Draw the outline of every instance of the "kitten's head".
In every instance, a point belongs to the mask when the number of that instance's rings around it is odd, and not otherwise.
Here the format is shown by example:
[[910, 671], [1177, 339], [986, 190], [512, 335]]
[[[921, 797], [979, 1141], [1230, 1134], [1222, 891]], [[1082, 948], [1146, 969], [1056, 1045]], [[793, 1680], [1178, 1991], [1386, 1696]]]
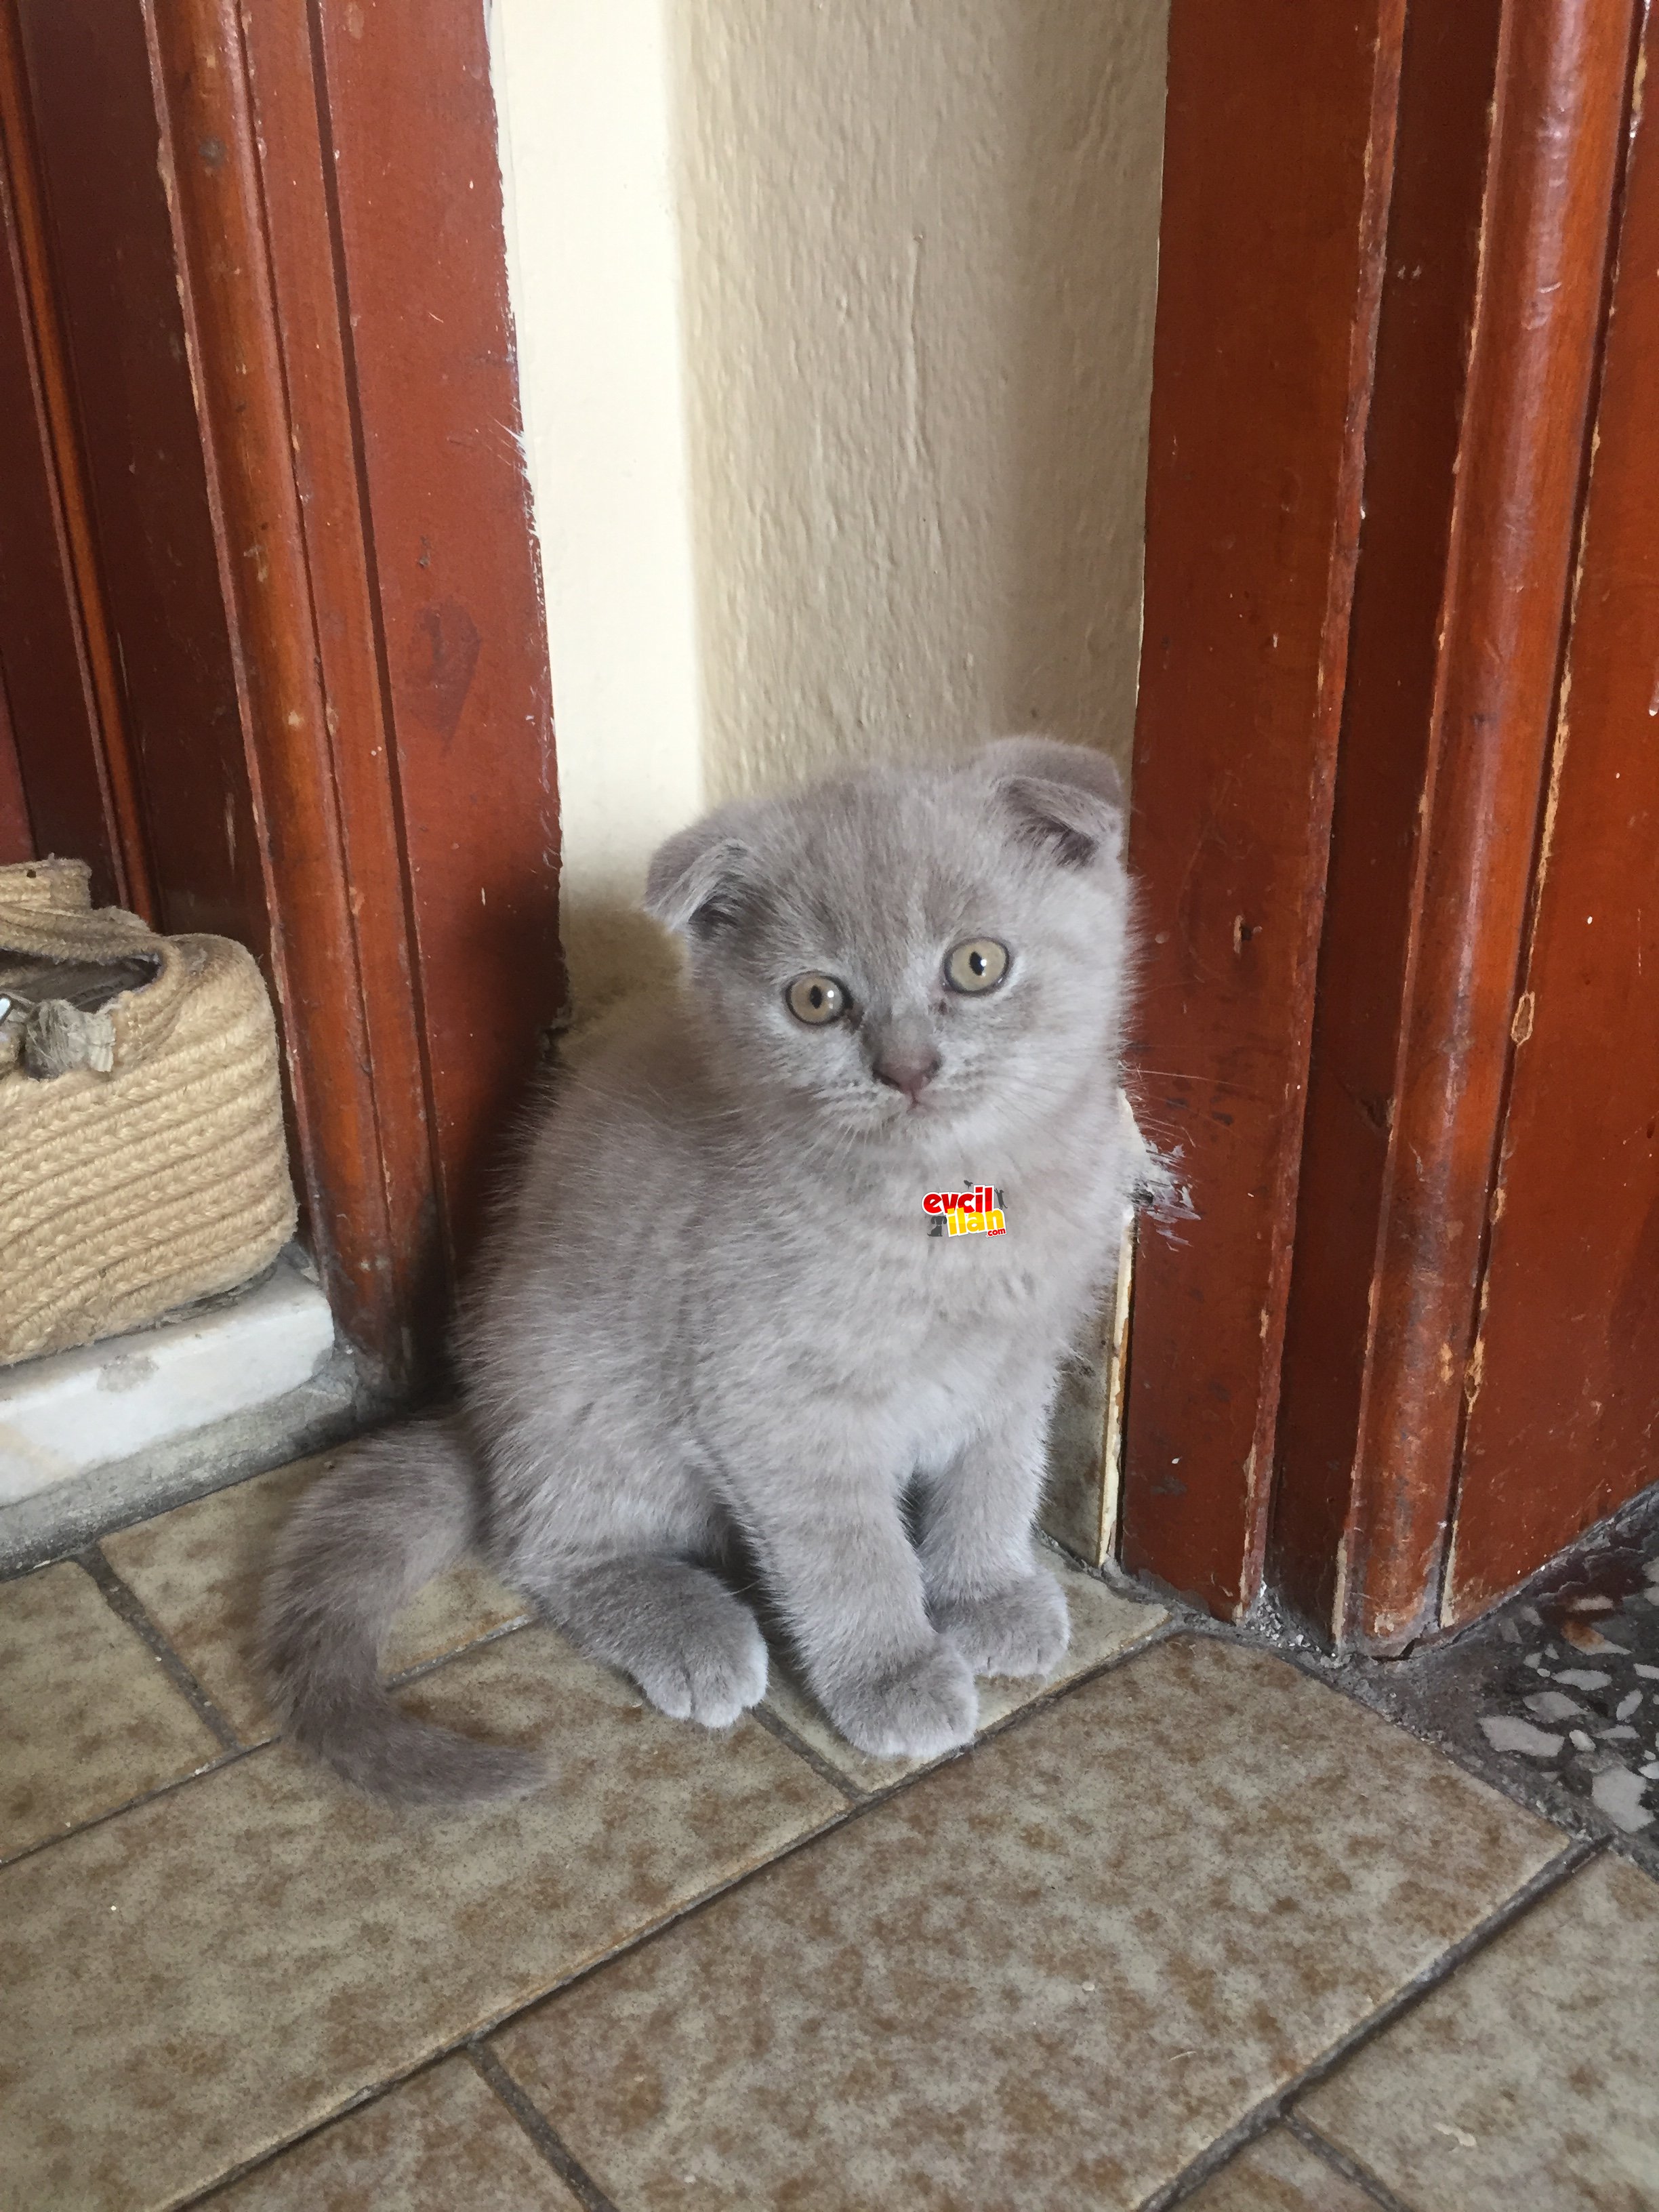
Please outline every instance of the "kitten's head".
[[1082, 1074], [1110, 1066], [1116, 1050], [1128, 958], [1128, 897], [1122, 862], [1122, 803], [1117, 771], [1102, 755], [1048, 739], [994, 743], [961, 767], [871, 772], [773, 799], [736, 802], [669, 840], [651, 863], [645, 906], [688, 944], [690, 995], [728, 1077], [799, 1109], [830, 1134], [933, 1151], [945, 1137], [964, 1144], [1015, 1134], [1068, 1095]]

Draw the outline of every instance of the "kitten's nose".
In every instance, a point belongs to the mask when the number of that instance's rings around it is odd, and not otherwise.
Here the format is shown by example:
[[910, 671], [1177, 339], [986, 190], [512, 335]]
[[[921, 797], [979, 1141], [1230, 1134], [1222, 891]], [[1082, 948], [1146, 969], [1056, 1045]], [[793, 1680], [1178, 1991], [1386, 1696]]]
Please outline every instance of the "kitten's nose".
[[914, 1106], [919, 1102], [921, 1094], [938, 1072], [941, 1062], [938, 1053], [928, 1051], [922, 1053], [888, 1054], [874, 1060], [872, 1072], [879, 1082], [904, 1091]]

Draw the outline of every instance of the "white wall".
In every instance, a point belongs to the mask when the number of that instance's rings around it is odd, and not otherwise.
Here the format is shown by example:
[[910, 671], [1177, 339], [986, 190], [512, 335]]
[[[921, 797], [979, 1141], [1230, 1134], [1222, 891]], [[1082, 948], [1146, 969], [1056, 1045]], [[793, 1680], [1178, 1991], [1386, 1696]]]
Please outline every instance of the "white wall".
[[508, 261], [526, 434], [547, 602], [562, 831], [562, 927], [578, 1006], [603, 1001], [651, 962], [656, 933], [631, 912], [653, 846], [702, 809], [702, 790], [692, 541], [665, 21], [662, 0], [489, 0], [492, 64], [500, 128]]
[[579, 997], [600, 997], [641, 955], [608, 911], [637, 888], [650, 846], [702, 802], [826, 767], [1041, 726], [1127, 754], [1133, 712], [1164, 69], [1165, 0], [493, 0], [514, 307], [548, 593], [567, 857], [567, 933]]

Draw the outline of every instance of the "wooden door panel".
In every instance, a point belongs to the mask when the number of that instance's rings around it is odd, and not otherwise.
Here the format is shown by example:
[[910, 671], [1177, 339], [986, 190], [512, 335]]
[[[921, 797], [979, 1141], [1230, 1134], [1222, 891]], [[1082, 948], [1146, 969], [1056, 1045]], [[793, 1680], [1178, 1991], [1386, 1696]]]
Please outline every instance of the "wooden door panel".
[[[351, 324], [365, 490], [384, 634], [386, 679], [446, 1231], [455, 1266], [474, 1243], [488, 1188], [494, 1142], [531, 1077], [539, 1031], [564, 999], [556, 907], [556, 801], [545, 626], [537, 563], [526, 555], [528, 498], [510, 318], [484, 10], [445, 0], [331, 0], [317, 11], [337, 182], [340, 249]], [[409, 159], [410, 134], [428, 136], [451, 150], [443, 166]]]
[[1358, 526], [1364, 428], [1404, 9], [1398, 0], [1308, 0], [1265, 9], [1254, 0], [1176, 0], [1171, 16], [1162, 237], [1148, 475], [1146, 611], [1133, 770], [1131, 860], [1152, 927], [1131, 1053], [1136, 1112], [1148, 1134], [1176, 1151], [1197, 1213], [1172, 1233], [1152, 1223], [1139, 1241], [1127, 1407], [1122, 1559], [1225, 1614], [1251, 1602], [1261, 1559], [1347, 627]]
[[1481, 1330], [1468, 1377], [1468, 1407], [1443, 1619], [1451, 1626], [1468, 1619], [1659, 1474], [1659, 125], [1649, 103], [1632, 143], [1566, 673], [1502, 1152], [1493, 1192]]
[[[1346, 1394], [1352, 1430], [1332, 1428], [1308, 1328], [1291, 1337], [1279, 1451], [1279, 1528], [1287, 1537], [1335, 1458], [1347, 1510], [1316, 1597], [1328, 1605], [1320, 1624], [1340, 1640], [1376, 1650], [1400, 1650], [1435, 1626], [1456, 1462], [1465, 1370], [1474, 1339], [1476, 1296], [1563, 638], [1631, 69], [1630, 11], [1579, 0], [1516, 6], [1501, 19], [1469, 361], [1454, 459], [1443, 481], [1453, 493], [1413, 847], [1407, 930], [1398, 999], [1377, 1024], [1392, 1063], [1374, 1109], [1388, 1140], [1365, 1254], [1367, 1305]], [[1321, 983], [1327, 1037], [1377, 973], [1374, 945], [1341, 927], [1340, 897], [1328, 931]], [[1304, 1316], [1322, 1307], [1329, 1287], [1317, 1264], [1331, 1224], [1310, 1218], [1298, 1239], [1297, 1306]], [[1365, 722], [1354, 696], [1344, 744], [1413, 747], [1420, 735]], [[1370, 826], [1333, 863], [1338, 890], [1364, 854]], [[1407, 501], [1391, 477], [1377, 482], [1380, 519]], [[1309, 1206], [1328, 1200], [1329, 1178], [1311, 1176]], [[1343, 1074], [1340, 1058], [1315, 1072], [1326, 1088]]]
[[1415, 0], [1412, 8], [1247, 9], [1175, 0], [1148, 495], [1146, 601], [1131, 845], [1153, 932], [1132, 1060], [1144, 1125], [1175, 1154], [1197, 1218], [1140, 1238], [1125, 1446], [1123, 1562], [1228, 1613], [1263, 1599], [1345, 1644], [1394, 1651], [1436, 1626], [1546, 775], [1633, 77], [1635, 0]]
[[121, 729], [115, 652], [105, 626], [69, 375], [49, 261], [31, 105], [17, 20], [9, 1], [0, 7], [0, 660], [15, 756], [38, 851], [78, 856], [91, 866], [94, 898], [121, 902], [154, 918], [137, 797]]
[[[98, 715], [82, 651], [72, 580], [60, 531], [49, 445], [39, 417], [27, 305], [14, 250], [0, 269], [0, 483], [6, 489], [0, 513], [0, 665], [9, 707], [7, 752], [16, 779], [16, 805], [21, 809], [24, 763], [28, 765], [32, 815], [40, 851], [84, 857], [94, 868], [94, 895], [102, 903], [115, 900], [124, 886], [118, 850], [98, 765]], [[15, 247], [15, 227], [6, 220], [6, 246]]]
[[1555, 701], [1631, 81], [1632, 9], [1602, 0], [1511, 0], [1501, 57], [1483, 252], [1435, 708], [1422, 871], [1377, 1261], [1376, 1310], [1343, 1562], [1339, 1638], [1371, 1650], [1399, 1650], [1435, 1625], [1467, 1373], [1476, 1334], [1475, 1297]]
[[1408, 16], [1366, 465], [1364, 532], [1355, 590], [1314, 1028], [1275, 1463], [1269, 1573], [1279, 1603], [1328, 1634], [1333, 1622], [1340, 1547], [1352, 1498], [1369, 1346], [1376, 1318], [1374, 1277], [1394, 1116], [1399, 1043], [1416, 918], [1440, 644], [1482, 232], [1491, 113], [1503, 26], [1502, 0], [1414, 0]]
[[198, 429], [188, 368], [143, 17], [130, 0], [14, 0], [25, 62], [57, 309], [61, 323], [88, 513], [97, 549], [97, 598], [115, 650], [125, 741], [130, 751], [157, 927], [228, 934], [248, 945], [270, 972], [265, 902]]

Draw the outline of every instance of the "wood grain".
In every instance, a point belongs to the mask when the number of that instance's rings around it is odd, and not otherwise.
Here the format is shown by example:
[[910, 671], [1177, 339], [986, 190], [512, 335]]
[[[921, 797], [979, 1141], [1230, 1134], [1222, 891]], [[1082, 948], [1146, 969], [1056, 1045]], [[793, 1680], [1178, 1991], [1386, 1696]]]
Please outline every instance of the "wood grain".
[[25, 58], [55, 301], [73, 393], [88, 511], [96, 541], [98, 614], [115, 650], [123, 722], [140, 802], [155, 919], [164, 929], [230, 934], [268, 963], [268, 931], [232, 661], [175, 274], [172, 229], [158, 167], [159, 137], [142, 15], [135, 0], [14, 0]]
[[218, 558], [299, 1137], [318, 1256], [341, 1325], [398, 1388], [434, 1376], [442, 1323], [479, 1223], [489, 1163], [564, 990], [556, 936], [557, 824], [545, 634], [514, 378], [495, 131], [483, 15], [442, 7], [281, 0], [250, 11], [225, 0], [144, 0]]
[[1338, 1560], [1355, 1485], [1359, 1421], [1376, 1316], [1376, 1257], [1395, 1114], [1398, 1048], [1417, 901], [1440, 640], [1480, 251], [1492, 98], [1503, 22], [1503, 0], [1414, 0], [1407, 26], [1383, 289], [1367, 444], [1364, 538], [1356, 581], [1314, 1026], [1275, 1464], [1269, 1573], [1277, 1601], [1324, 1637], [1332, 1634]]
[[1468, 379], [1425, 800], [1425, 811], [1374, 1293], [1376, 1316], [1337, 1601], [1338, 1636], [1377, 1651], [1400, 1648], [1435, 1623], [1480, 1258], [1563, 639], [1611, 224], [1631, 70], [1632, 9], [1599, 0], [1515, 0], [1504, 10], [1484, 222], [1483, 263]]
[[[355, 379], [366, 521], [372, 540], [410, 928], [416, 957], [441, 1217], [452, 1272], [462, 1269], [477, 1237], [500, 1133], [532, 1073], [542, 1032], [565, 1002], [557, 926], [558, 832], [548, 648], [518, 398], [484, 10], [435, 0], [327, 0], [318, 9], [319, 81], [325, 86], [338, 238]], [[422, 143], [443, 148], [441, 162], [420, 156]]]
[[[406, 1376], [414, 1356], [407, 1273], [422, 1261], [397, 1236], [385, 1181], [372, 1049], [315, 617], [270, 264], [262, 222], [258, 152], [234, 0], [146, 0], [151, 57], [191, 359], [203, 427], [223, 599], [230, 617], [239, 704], [270, 922], [270, 946], [317, 1256], [339, 1325], [394, 1384]], [[404, 1072], [404, 1090], [419, 1085], [418, 1063]]]
[[117, 658], [106, 619], [76, 416], [49, 252], [31, 99], [15, 0], [0, 0], [0, 198], [6, 259], [0, 299], [0, 468], [6, 490], [0, 533], [0, 641], [14, 743], [28, 792], [35, 834], [45, 848], [86, 859], [93, 869], [94, 897], [118, 900], [151, 920], [155, 910], [137, 775], [125, 728]]
[[1174, 0], [1147, 501], [1146, 618], [1134, 761], [1131, 856], [1152, 933], [1132, 1060], [1137, 1110], [1152, 1136], [1178, 1152], [1198, 1218], [1170, 1229], [1150, 1224], [1139, 1240], [1127, 1420], [1122, 1559], [1224, 1614], [1248, 1607], [1260, 1584], [1327, 857], [1405, 8], [1392, 0], [1312, 0], [1263, 9], [1249, 0]]
[[1659, 443], [1653, 434], [1659, 381], [1659, 131], [1650, 99], [1633, 137], [1550, 795], [1482, 1289], [1483, 1318], [1465, 1392], [1469, 1402], [1442, 1623], [1458, 1626], [1659, 1474]]

